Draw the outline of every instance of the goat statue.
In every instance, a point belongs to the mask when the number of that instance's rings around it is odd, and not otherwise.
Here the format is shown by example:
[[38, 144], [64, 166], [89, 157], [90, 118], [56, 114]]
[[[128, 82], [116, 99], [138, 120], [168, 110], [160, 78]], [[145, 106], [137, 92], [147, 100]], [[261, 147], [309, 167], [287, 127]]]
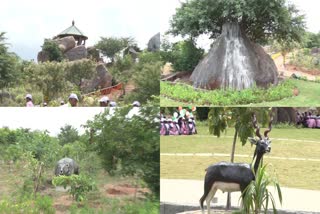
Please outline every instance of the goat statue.
[[254, 171], [253, 173], [251, 164], [241, 163], [219, 162], [210, 166], [206, 169], [206, 173], [204, 183], [204, 193], [200, 200], [200, 206], [203, 214], [204, 214], [204, 210], [203, 203], [206, 199], [208, 214], [210, 214], [210, 203], [218, 189], [224, 192], [232, 192], [239, 191], [243, 192], [250, 183], [251, 181], [255, 179], [255, 174], [263, 157], [264, 154], [271, 151], [271, 141], [268, 136], [268, 134], [271, 130], [273, 126], [271, 126], [273, 118], [271, 116], [268, 129], [264, 133], [264, 137], [261, 136], [259, 127], [257, 124], [256, 116], [253, 114], [253, 125], [256, 130], [255, 133], [259, 139], [252, 138], [248, 138], [250, 142], [256, 146], [254, 154], [253, 159], [255, 159], [254, 166]]

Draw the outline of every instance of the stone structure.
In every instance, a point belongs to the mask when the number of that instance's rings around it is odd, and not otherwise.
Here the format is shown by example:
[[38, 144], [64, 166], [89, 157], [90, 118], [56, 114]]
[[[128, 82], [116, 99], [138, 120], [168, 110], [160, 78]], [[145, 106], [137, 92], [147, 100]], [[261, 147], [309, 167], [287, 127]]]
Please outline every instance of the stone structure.
[[87, 58], [87, 50], [85, 46], [83, 45], [79, 45], [81, 46], [77, 46], [68, 51], [64, 53], [64, 55], [69, 61], [73, 61], [82, 59]]
[[[64, 55], [67, 60], [72, 61], [81, 59], [86, 58], [87, 58], [88, 53], [86, 47], [85, 48], [85, 43], [88, 38], [88, 37], [83, 34], [75, 25], [75, 22], [73, 21], [71, 26], [63, 31], [52, 39], [54, 40], [52, 41], [56, 42], [59, 47], [59, 48]], [[49, 58], [47, 52], [46, 54], [43, 50], [38, 53], [38, 62], [42, 62], [49, 61]]]
[[240, 27], [238, 23], [225, 23], [222, 28], [222, 33], [219, 38], [217, 38], [208, 54], [195, 68], [190, 78], [193, 83], [193, 86], [199, 88], [213, 89], [220, 88], [225, 89], [230, 88], [235, 90], [239, 90], [252, 87], [255, 85], [262, 87], [267, 87], [272, 84], [275, 85], [278, 83], [278, 77], [277, 68], [271, 57], [265, 52], [261, 46], [250, 41]]
[[87, 80], [83, 81], [83, 83], [81, 89], [84, 93], [88, 93], [96, 90], [105, 88], [113, 86], [112, 85], [112, 77], [111, 75], [106, 68], [103, 63], [99, 63], [96, 68], [97, 73], [94, 76], [91, 80]]

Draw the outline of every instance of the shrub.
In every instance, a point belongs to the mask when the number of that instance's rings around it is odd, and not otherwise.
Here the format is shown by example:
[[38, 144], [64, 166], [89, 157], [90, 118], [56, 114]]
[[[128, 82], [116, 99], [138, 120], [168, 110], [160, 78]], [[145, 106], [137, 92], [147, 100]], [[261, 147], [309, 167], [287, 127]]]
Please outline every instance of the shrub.
[[42, 45], [42, 50], [47, 53], [49, 57], [49, 61], [54, 61], [61, 62], [63, 59], [63, 54], [59, 48], [58, 44], [52, 40], [48, 39], [45, 39], [43, 46]]
[[259, 167], [255, 176], [255, 180], [252, 181], [246, 188], [242, 194], [241, 197], [243, 199], [244, 213], [254, 213], [256, 214], [261, 213], [262, 209], [266, 213], [267, 213], [269, 204], [271, 200], [271, 202], [273, 210], [273, 213], [277, 213], [276, 204], [275, 205], [275, 200], [271, 192], [269, 191], [268, 186], [272, 185], [277, 191], [280, 203], [282, 203], [282, 195], [279, 183], [274, 179], [271, 178], [266, 172], [266, 165], [263, 166], [259, 166]]
[[53, 185], [56, 186], [62, 185], [66, 190], [66, 186], [70, 186], [70, 188], [69, 192], [76, 201], [78, 202], [82, 201], [86, 199], [86, 194], [90, 191], [91, 191], [97, 188], [95, 184], [90, 177], [83, 175], [73, 175], [69, 176], [62, 176], [54, 177], [52, 181]]

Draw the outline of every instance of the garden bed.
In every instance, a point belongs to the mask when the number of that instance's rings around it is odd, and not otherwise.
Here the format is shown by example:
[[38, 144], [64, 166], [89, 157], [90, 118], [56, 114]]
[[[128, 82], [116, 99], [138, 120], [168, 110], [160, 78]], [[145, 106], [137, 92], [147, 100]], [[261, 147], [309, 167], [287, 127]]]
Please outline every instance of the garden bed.
[[169, 82], [160, 82], [160, 92], [161, 96], [169, 98], [177, 101], [195, 104], [198, 105], [208, 105], [221, 106], [219, 105], [227, 106], [241, 104], [259, 103], [264, 102], [276, 101], [294, 96], [292, 91], [296, 86], [292, 80], [287, 80], [282, 82], [277, 86], [271, 87], [267, 90], [255, 87], [251, 89], [247, 89], [239, 91], [229, 90], [212, 90], [194, 89], [193, 87], [186, 84], [178, 83], [180, 84], [173, 84]]

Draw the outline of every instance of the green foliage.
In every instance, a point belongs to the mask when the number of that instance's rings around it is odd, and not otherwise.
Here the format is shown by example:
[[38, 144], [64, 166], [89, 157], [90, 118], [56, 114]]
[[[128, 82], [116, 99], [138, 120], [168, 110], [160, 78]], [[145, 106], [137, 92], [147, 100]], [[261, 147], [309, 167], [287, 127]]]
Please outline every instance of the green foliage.
[[131, 94], [129, 95], [129, 99], [130, 101], [139, 100], [139, 102], [144, 103], [145, 103], [149, 100], [151, 100], [151, 96], [154, 95], [159, 95], [160, 91], [160, 83], [159, 85], [160, 78], [160, 74], [162, 63], [160, 62], [156, 62], [158, 63], [149, 63], [143, 64], [140, 69], [137, 67], [135, 72], [133, 78], [132, 78], [134, 82], [136, 87], [135, 91]]
[[273, 185], [277, 192], [280, 203], [282, 203], [282, 195], [281, 191], [280, 186], [276, 179], [269, 176], [266, 171], [266, 165], [259, 167], [255, 176], [255, 180], [250, 183], [245, 190], [241, 196], [243, 201], [244, 209], [244, 213], [253, 213], [257, 214], [262, 212], [260, 211], [264, 211], [264, 213], [267, 213], [269, 206], [271, 200], [272, 207], [273, 213], [277, 213], [276, 205], [275, 200], [272, 194], [267, 187]]
[[37, 196], [37, 197], [35, 201], [35, 208], [36, 208], [38, 212], [43, 213], [50, 214], [54, 214], [55, 212], [55, 210], [53, 206], [53, 201], [51, 197], [47, 196]]
[[65, 126], [60, 128], [60, 134], [59, 132], [58, 137], [60, 145], [64, 145], [69, 143], [73, 143], [79, 139], [79, 135], [78, 130], [70, 125], [65, 125]]
[[133, 46], [135, 43], [134, 39], [129, 37], [125, 38], [125, 37], [118, 38], [114, 37], [101, 37], [101, 39], [95, 46], [97, 49], [101, 50], [103, 54], [112, 59], [112, 63], [113, 62], [116, 54], [117, 53], [126, 47], [131, 46]]
[[83, 175], [74, 175], [74, 174], [70, 176], [58, 176], [53, 178], [52, 183], [55, 186], [62, 186], [66, 189], [67, 186], [71, 186], [69, 192], [76, 201], [78, 202], [82, 201], [86, 199], [86, 194], [91, 191], [97, 188], [94, 182], [90, 177]]
[[130, 55], [126, 55], [122, 58], [120, 57], [116, 57], [116, 59], [113, 65], [109, 70], [112, 75], [118, 80], [121, 82], [126, 83], [130, 80], [133, 74], [132, 67], [133, 69], [134, 62], [131, 56]]
[[48, 54], [49, 60], [50, 61], [55, 61], [60, 62], [64, 59], [63, 54], [59, 48], [58, 44], [52, 40], [48, 39], [46, 39], [45, 38], [44, 43], [42, 47], [42, 50]]
[[312, 48], [316, 47], [320, 48], [320, 32], [318, 33], [307, 32], [305, 36], [305, 48]]
[[124, 212], [124, 213], [129, 214], [137, 214], [135, 213], [144, 214], [158, 214], [159, 212], [160, 207], [159, 206], [159, 202], [157, 201], [145, 201], [147, 202], [142, 201], [142, 202], [133, 203], [129, 203], [128, 206], [125, 207]]
[[167, 51], [163, 50], [160, 52], [162, 60], [169, 62], [171, 62], [175, 71], [185, 71], [192, 72], [203, 56], [204, 52], [204, 50], [200, 48], [197, 48], [193, 40], [188, 39], [190, 40], [186, 40], [178, 42], [172, 45], [171, 44], [167, 44], [167, 46], [171, 46], [170, 48], [166, 46], [166, 50]]
[[33, 63], [29, 65], [29, 66], [25, 68], [25, 72], [29, 75], [27, 81], [38, 87], [42, 92], [44, 96], [44, 101], [48, 103], [55, 98], [57, 98], [64, 92], [70, 90], [70, 84], [67, 83], [69, 82], [63, 81], [65, 78], [66, 63], [50, 62], [47, 62], [38, 64]]
[[113, 176], [115, 173], [126, 176], [132, 176], [133, 175], [145, 181], [145, 182], [158, 198], [160, 189], [159, 184], [159, 175], [160, 171], [159, 166], [160, 160], [159, 151], [160, 153], [159, 144], [158, 123], [153, 119], [157, 117], [158, 112], [158, 108], [140, 108], [139, 116], [134, 116], [129, 119], [127, 115], [131, 109], [126, 107], [122, 108], [116, 109], [112, 116], [109, 114], [108, 110], [99, 115], [96, 115], [94, 120], [87, 123], [87, 128], [95, 130], [93, 138], [94, 145], [102, 160], [103, 167]]
[[284, 0], [262, 0], [258, 1], [250, 0], [218, 0], [214, 1], [208, 0], [199, 1], [195, 0], [192, 0], [182, 3], [180, 8], [176, 9], [176, 13], [171, 20], [171, 28], [169, 32], [175, 35], [180, 35], [184, 36], [189, 35], [192, 39], [202, 34], [209, 34], [213, 38], [217, 38], [221, 33], [221, 28], [224, 22], [238, 22], [249, 37], [252, 40], [259, 43], [265, 43], [270, 37], [280, 41], [284, 40], [285, 41], [300, 41], [304, 31], [305, 26], [304, 21], [304, 16], [299, 14], [299, 12], [294, 5], [288, 3]]
[[0, 33], [0, 89], [2, 89], [9, 86], [17, 81], [16, 77], [17, 73], [18, 62], [18, 58], [15, 54], [8, 52], [8, 48], [6, 43], [5, 42], [6, 38], [4, 37], [5, 33], [1, 32]]
[[80, 88], [78, 88], [80, 91], [81, 82], [82, 84], [82, 79], [91, 79], [95, 73], [96, 71], [96, 65], [94, 61], [87, 59], [81, 59], [83, 60], [78, 60], [74, 62], [70, 62], [66, 64], [66, 80], [78, 86]]
[[191, 86], [187, 85], [177, 84], [173, 85], [166, 82], [160, 82], [160, 94], [167, 97], [184, 102], [188, 103], [192, 103], [195, 105], [216, 105], [223, 106], [230, 105], [243, 104], [258, 103], [268, 101], [277, 101], [288, 97], [292, 97], [292, 90], [295, 86], [294, 82], [290, 80], [285, 80], [287, 81], [281, 82], [278, 86], [274, 86], [267, 89], [256, 88], [246, 89], [240, 91], [228, 90], [214, 90], [210, 91], [204, 90], [196, 90]]
[[[291, 64], [300, 68], [311, 70], [315, 69], [320, 70], [320, 54], [316, 54], [312, 55], [310, 49], [301, 49], [291, 58], [290, 63]], [[300, 79], [302, 78], [301, 76]]]

